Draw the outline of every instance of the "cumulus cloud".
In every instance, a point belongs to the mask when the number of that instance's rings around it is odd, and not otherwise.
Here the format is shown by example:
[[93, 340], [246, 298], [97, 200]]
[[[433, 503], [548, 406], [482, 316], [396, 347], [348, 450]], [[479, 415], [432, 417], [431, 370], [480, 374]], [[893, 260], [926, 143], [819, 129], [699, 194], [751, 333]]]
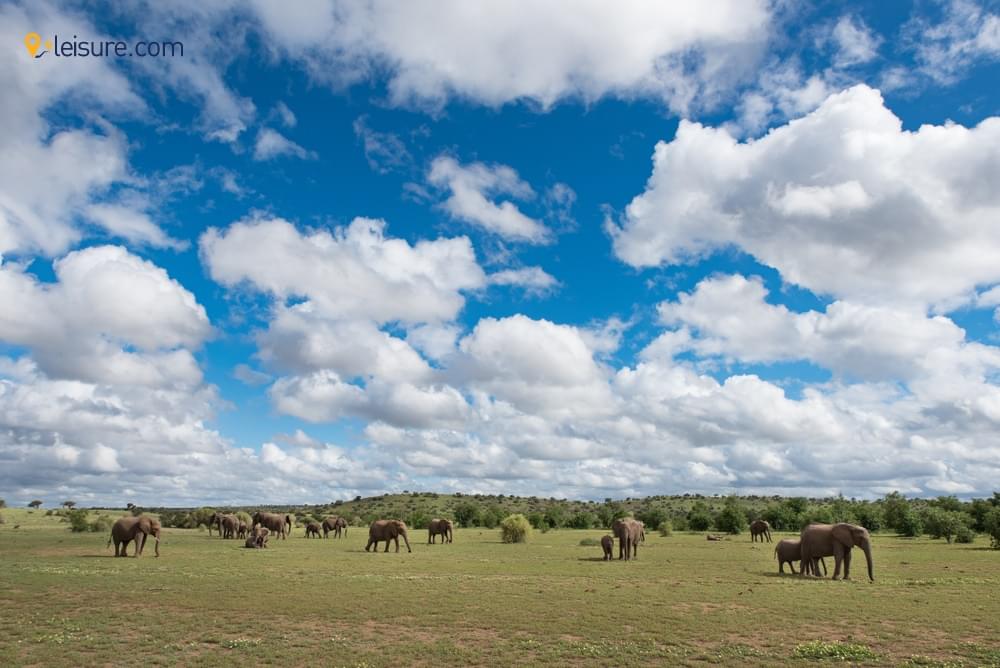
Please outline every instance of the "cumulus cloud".
[[543, 295], [552, 291], [560, 284], [554, 277], [546, 272], [540, 267], [526, 267], [526, 268], [502, 270], [489, 275], [488, 280], [490, 284], [522, 287], [530, 294]]
[[236, 223], [223, 230], [208, 229], [199, 240], [202, 257], [213, 279], [225, 285], [235, 286], [245, 282], [282, 300], [303, 296], [308, 298], [311, 307], [331, 317], [371, 320], [382, 325], [393, 320], [411, 323], [451, 321], [464, 305], [463, 291], [481, 288], [486, 284], [486, 277], [476, 260], [471, 244], [466, 237], [444, 238], [411, 244], [404, 240], [386, 236], [385, 221], [357, 218], [348, 226], [331, 231], [319, 230], [302, 233], [287, 221], [277, 218], [250, 220]]
[[817, 292], [862, 302], [932, 304], [969, 294], [976, 286], [1000, 282], [1000, 232], [990, 222], [1000, 213], [1000, 202], [992, 185], [1000, 172], [1000, 121], [990, 117], [972, 129], [953, 124], [904, 131], [877, 91], [860, 85], [828, 98], [815, 112], [775, 129], [759, 140], [741, 143], [722, 130], [682, 121], [674, 141], [656, 144], [652, 173], [645, 190], [629, 204], [619, 224], [607, 223], [617, 257], [638, 268], [696, 260], [731, 244], [777, 269], [785, 280]]
[[303, 159], [313, 159], [317, 157], [316, 153], [308, 150], [288, 139], [273, 129], [267, 128], [261, 128], [257, 135], [254, 147], [253, 158], [258, 161], [265, 161], [287, 156]]
[[49, 377], [98, 382], [155, 386], [172, 385], [194, 386], [202, 380], [200, 370], [189, 350], [198, 346], [212, 333], [205, 311], [191, 294], [164, 271], [119, 247], [102, 246], [74, 252], [54, 262], [56, 283], [43, 283], [10, 262], [0, 265], [0, 299], [6, 306], [0, 314], [0, 340], [30, 348], [40, 370]]
[[462, 165], [453, 158], [446, 156], [440, 156], [432, 162], [427, 179], [432, 186], [449, 191], [449, 196], [441, 206], [455, 218], [475, 225], [509, 240], [539, 244], [550, 243], [552, 234], [541, 222], [522, 213], [515, 204], [509, 201], [495, 202], [489, 198], [495, 195], [509, 195], [516, 199], [525, 200], [534, 198], [535, 194], [529, 185], [521, 179], [513, 169], [504, 165], [488, 165], [481, 163]]
[[625, 3], [612, 6], [599, 2], [559, 2], [543, 5], [527, 2], [492, 2], [473, 6], [460, 2], [367, 3], [361, 4], [310, 3], [292, 9], [265, 2], [254, 3], [256, 16], [277, 51], [304, 64], [313, 77], [342, 85], [364, 78], [374, 71], [387, 71], [389, 95], [394, 103], [440, 106], [451, 95], [494, 106], [526, 98], [546, 108], [568, 97], [592, 101], [606, 95], [661, 98], [678, 111], [701, 99], [710, 100], [733, 81], [752, 71], [753, 64], [769, 29], [770, 15], [766, 2], [715, 0], [695, 5]]

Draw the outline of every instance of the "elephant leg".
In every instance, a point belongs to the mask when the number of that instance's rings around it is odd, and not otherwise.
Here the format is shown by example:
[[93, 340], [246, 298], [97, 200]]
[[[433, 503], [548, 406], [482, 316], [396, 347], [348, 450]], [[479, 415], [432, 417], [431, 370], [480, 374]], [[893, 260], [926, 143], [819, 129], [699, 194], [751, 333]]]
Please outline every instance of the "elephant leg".
[[850, 569], [852, 549], [847, 548], [844, 555], [844, 572], [843, 579], [847, 580], [850, 579]]
[[844, 547], [835, 541], [834, 542], [834, 550], [835, 568], [833, 578], [835, 580], [839, 579], [843, 560], [844, 560]]
[[372, 544], [372, 540], [370, 538], [369, 540], [365, 547], [365, 551], [368, 552]]
[[136, 547], [135, 556], [138, 557], [142, 554], [146, 537], [144, 533], [136, 537], [135, 541], [136, 543]]
[[828, 574], [828, 572], [827, 568], [825, 564], [825, 559], [821, 558], [818, 560], [821, 565], [822, 563], [823, 572], [824, 576]]

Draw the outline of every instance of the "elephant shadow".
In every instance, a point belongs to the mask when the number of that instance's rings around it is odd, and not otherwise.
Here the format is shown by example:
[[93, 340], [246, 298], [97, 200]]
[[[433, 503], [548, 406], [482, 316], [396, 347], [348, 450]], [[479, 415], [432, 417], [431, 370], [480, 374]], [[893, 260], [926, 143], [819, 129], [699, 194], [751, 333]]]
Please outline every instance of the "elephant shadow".
[[[600, 562], [607, 561], [602, 557], [580, 557], [577, 561], [590, 562]], [[612, 559], [612, 561], [616, 561], [618, 559]]]

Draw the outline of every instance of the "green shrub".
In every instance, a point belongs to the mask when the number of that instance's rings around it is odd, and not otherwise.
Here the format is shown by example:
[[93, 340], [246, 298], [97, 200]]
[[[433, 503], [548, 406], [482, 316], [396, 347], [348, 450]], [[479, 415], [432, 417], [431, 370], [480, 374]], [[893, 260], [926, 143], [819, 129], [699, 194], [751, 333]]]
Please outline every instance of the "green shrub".
[[927, 507], [923, 514], [923, 522], [926, 532], [933, 538], [944, 538], [950, 544], [960, 528], [967, 527], [967, 521], [971, 519], [967, 514], [959, 511], [943, 510], [938, 507]]
[[855, 506], [854, 513], [857, 523], [866, 528], [871, 532], [875, 532], [883, 528], [884, 523], [881, 509], [878, 505], [870, 503], [862, 503]]
[[746, 527], [746, 516], [742, 509], [740, 502], [735, 497], [731, 496], [726, 499], [723, 510], [718, 514], [715, 520], [715, 525], [717, 530], [731, 534], [738, 534]]
[[684, 515], [678, 515], [673, 518], [671, 522], [673, 529], [677, 531], [685, 531], [689, 530], [689, 525], [687, 517]]
[[923, 523], [918, 513], [908, 506], [906, 506], [897, 519], [895, 528], [901, 535], [909, 537], [919, 537], [923, 532]]
[[984, 521], [986, 533], [991, 537], [991, 544], [994, 549], [1000, 549], [1000, 508], [995, 508], [985, 515]]
[[501, 528], [501, 538], [504, 543], [522, 543], [526, 541], [531, 531], [531, 526], [526, 517], [521, 514], [512, 514], [503, 519], [500, 524]]
[[818, 641], [818, 640], [797, 645], [794, 651], [795, 658], [812, 659], [832, 659], [842, 661], [869, 661], [877, 659], [878, 655], [866, 645], [851, 643]]
[[975, 538], [975, 532], [969, 527], [963, 524], [957, 529], [955, 536], [955, 543], [968, 544], [973, 543]]
[[81, 509], [69, 510], [67, 516], [70, 526], [71, 532], [83, 532], [90, 531], [90, 524], [88, 520], [88, 511]]
[[[590, 512], [582, 511], [574, 514], [569, 522], [569, 526], [578, 529], [590, 529], [595, 527], [597, 520], [596, 514]], [[529, 515], [529, 521], [531, 521], [531, 517]], [[533, 522], [531, 526], [535, 526]]]
[[579, 541], [579, 545], [582, 546], [591, 547], [600, 545], [600, 541], [598, 538], [588, 537]]
[[667, 537], [671, 536], [673, 527], [671, 521], [665, 520], [659, 524], [658, 528], [659, 534], [663, 537]]
[[91, 532], [102, 533], [110, 532], [110, 531], [116, 519], [110, 515], [102, 514], [91, 523], [89, 529]]
[[465, 502], [456, 505], [454, 509], [454, 515], [457, 524], [462, 527], [472, 527], [478, 524], [480, 512], [479, 508], [476, 504], [469, 502]]
[[705, 531], [712, 525], [712, 519], [707, 506], [703, 501], [697, 501], [688, 512], [687, 519], [690, 530], [697, 531]]

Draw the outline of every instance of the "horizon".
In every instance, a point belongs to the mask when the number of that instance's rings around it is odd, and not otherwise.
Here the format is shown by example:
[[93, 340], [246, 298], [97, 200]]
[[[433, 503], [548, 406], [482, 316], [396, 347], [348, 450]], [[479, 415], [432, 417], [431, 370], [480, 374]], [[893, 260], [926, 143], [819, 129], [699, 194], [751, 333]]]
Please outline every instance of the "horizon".
[[55, 496], [94, 508], [128, 500], [142, 507], [297, 505], [409, 492], [598, 500], [687, 494], [877, 499], [896, 490], [910, 498], [990, 498], [1000, 475], [1000, 45], [996, 6], [963, 0], [866, 5], [719, 0], [693, 5], [520, 4], [368, 3], [137, 5], [17, 1], [0, 6], [2, 122], [0, 141], [0, 497], [13, 507]]

